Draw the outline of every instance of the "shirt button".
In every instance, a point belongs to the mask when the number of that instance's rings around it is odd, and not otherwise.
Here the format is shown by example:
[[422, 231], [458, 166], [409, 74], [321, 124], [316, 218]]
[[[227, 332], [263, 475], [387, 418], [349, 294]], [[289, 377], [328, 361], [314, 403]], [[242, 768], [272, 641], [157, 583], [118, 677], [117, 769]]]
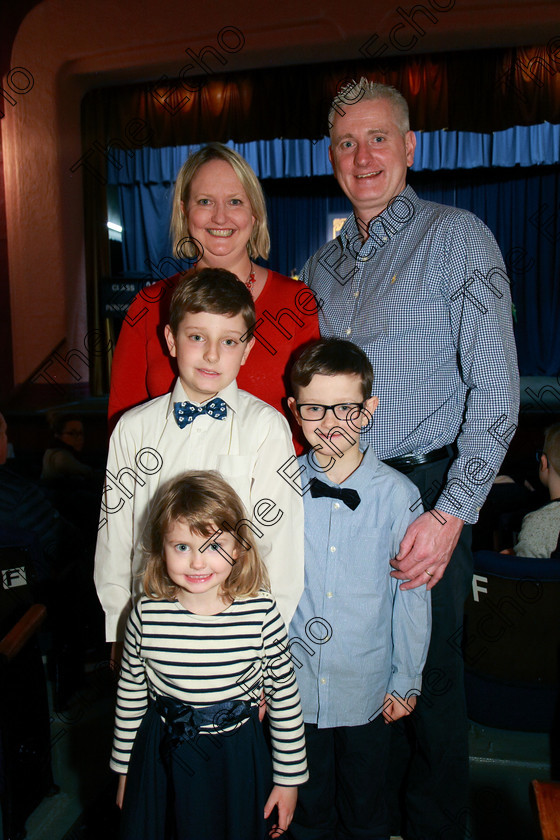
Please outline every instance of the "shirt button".
[[357, 291], [355, 292], [354, 293], [354, 298], [358, 298], [359, 296], [359, 292]]
[[333, 593], [331, 592], [327, 592], [326, 595], [327, 593], [327, 598], [329, 598], [329, 599], [333, 597]]
[[334, 502], [333, 506], [335, 510], [338, 510], [340, 507], [340, 503], [338, 502]]
[[335, 546], [331, 546], [330, 548], [330, 552], [333, 553], [337, 552], [336, 551], [336, 547]]
[[345, 334], [347, 335], [351, 335], [352, 330], [350, 329], [352, 328], [348, 328], [345, 330]]
[[387, 236], [383, 236], [382, 239], [383, 242], [387, 242], [388, 241], [388, 237]]
[[325, 683], [326, 685], [326, 680], [325, 678], [321, 678], [320, 682], [324, 685]]

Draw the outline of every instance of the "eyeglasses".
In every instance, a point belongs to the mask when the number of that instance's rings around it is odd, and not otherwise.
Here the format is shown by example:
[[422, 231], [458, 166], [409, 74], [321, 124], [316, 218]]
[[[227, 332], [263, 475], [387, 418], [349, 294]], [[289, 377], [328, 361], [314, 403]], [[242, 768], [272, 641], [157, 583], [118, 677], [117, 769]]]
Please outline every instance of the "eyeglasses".
[[361, 403], [345, 403], [327, 406], [319, 404], [296, 404], [299, 413], [302, 420], [307, 421], [319, 421], [323, 419], [328, 410], [332, 410], [337, 420], [347, 421], [349, 419], [355, 419], [363, 408], [364, 402]]

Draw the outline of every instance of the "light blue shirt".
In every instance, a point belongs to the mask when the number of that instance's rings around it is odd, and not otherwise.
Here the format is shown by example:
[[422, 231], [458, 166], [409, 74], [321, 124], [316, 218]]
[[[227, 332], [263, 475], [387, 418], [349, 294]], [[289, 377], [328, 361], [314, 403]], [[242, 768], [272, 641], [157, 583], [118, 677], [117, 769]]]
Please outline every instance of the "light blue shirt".
[[300, 692], [305, 723], [317, 724], [320, 728], [363, 725], [381, 713], [385, 694], [394, 692], [404, 698], [410, 690], [420, 693], [421, 676], [427, 653], [431, 626], [431, 598], [424, 586], [406, 591], [398, 589], [399, 582], [390, 576], [390, 559], [397, 554], [400, 542], [408, 526], [423, 509], [418, 504], [419, 492], [409, 479], [382, 463], [369, 447], [358, 469], [340, 485], [334, 485], [309, 455], [300, 456], [301, 485], [305, 490], [312, 476], [335, 487], [356, 489], [360, 496], [360, 504], [353, 512], [343, 501], [329, 498], [312, 498], [308, 490], [304, 496], [305, 528], [305, 589], [289, 628], [290, 649]]

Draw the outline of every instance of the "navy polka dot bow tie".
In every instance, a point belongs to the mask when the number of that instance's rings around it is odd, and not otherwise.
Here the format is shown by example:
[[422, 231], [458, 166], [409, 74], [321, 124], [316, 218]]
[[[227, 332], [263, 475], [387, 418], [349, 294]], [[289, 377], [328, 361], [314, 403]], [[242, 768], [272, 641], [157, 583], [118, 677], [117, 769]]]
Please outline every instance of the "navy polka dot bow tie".
[[187, 401], [174, 403], [174, 416], [177, 423], [181, 429], [192, 423], [198, 417], [207, 414], [215, 419], [220, 420], [226, 419], [227, 413], [227, 406], [224, 400], [220, 398], [215, 398], [201, 406], [199, 406]]

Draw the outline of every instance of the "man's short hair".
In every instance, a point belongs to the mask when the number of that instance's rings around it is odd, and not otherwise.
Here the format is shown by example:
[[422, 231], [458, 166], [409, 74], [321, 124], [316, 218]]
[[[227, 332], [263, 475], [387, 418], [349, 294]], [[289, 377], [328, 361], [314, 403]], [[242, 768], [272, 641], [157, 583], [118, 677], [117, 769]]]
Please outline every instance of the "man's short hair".
[[547, 458], [549, 463], [558, 475], [560, 475], [560, 423], [549, 426], [546, 430], [543, 447], [543, 451]]
[[254, 328], [256, 319], [254, 303], [250, 291], [232, 272], [219, 268], [205, 268], [181, 280], [175, 289], [170, 302], [169, 325], [174, 336], [177, 336], [180, 324], [187, 313], [205, 312], [233, 317], [241, 313], [248, 331]]
[[373, 101], [381, 99], [390, 102], [394, 110], [396, 122], [403, 137], [410, 129], [409, 110], [407, 101], [396, 88], [380, 83], [369, 81], [366, 77], [362, 77], [359, 82], [351, 81], [340, 90], [334, 98], [328, 115], [329, 133], [331, 138], [335, 112], [343, 117], [347, 108], [361, 101]]
[[330, 376], [341, 374], [355, 375], [359, 377], [364, 400], [368, 399], [371, 395], [373, 383], [373, 369], [371, 363], [365, 353], [356, 345], [349, 341], [336, 338], [326, 338], [307, 345], [293, 366], [291, 373], [291, 382], [293, 394], [297, 400], [299, 388], [307, 387], [313, 378], [316, 374]]

